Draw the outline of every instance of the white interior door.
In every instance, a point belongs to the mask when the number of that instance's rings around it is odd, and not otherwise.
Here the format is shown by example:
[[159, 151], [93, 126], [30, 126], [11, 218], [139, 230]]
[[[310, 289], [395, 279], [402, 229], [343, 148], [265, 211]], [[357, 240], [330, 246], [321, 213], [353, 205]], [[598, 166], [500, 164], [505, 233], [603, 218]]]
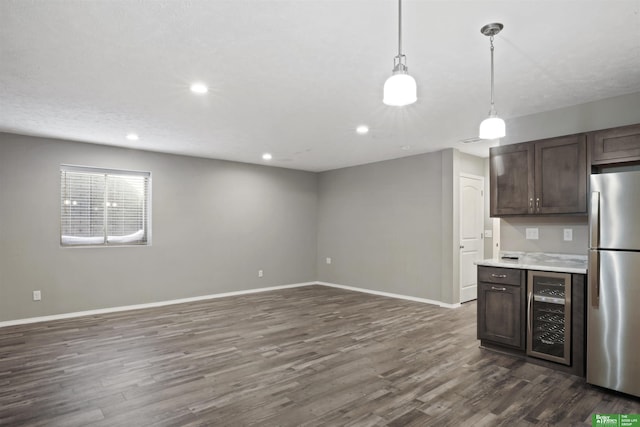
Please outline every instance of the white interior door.
[[484, 258], [484, 242], [483, 238], [484, 218], [484, 177], [461, 174], [460, 179], [460, 274], [460, 303], [477, 299], [477, 267], [473, 262]]

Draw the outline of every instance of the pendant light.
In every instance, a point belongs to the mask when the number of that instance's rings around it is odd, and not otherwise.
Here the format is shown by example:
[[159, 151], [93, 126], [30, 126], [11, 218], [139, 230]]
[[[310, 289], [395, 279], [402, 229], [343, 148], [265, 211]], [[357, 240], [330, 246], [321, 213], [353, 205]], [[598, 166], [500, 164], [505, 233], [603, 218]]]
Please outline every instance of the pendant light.
[[384, 85], [383, 101], [386, 105], [395, 106], [403, 106], [411, 104], [417, 101], [417, 87], [415, 79], [408, 74], [408, 69], [406, 65], [406, 58], [402, 51], [402, 0], [398, 0], [398, 17], [399, 21], [398, 30], [398, 54], [394, 59], [393, 75], [387, 79]]
[[479, 130], [479, 139], [495, 139], [504, 137], [506, 133], [505, 130], [505, 122], [500, 118], [497, 115], [494, 104], [494, 48], [493, 44], [494, 36], [498, 34], [503, 28], [503, 24], [499, 23], [493, 23], [485, 25], [481, 29], [481, 33], [490, 38], [491, 66], [491, 104], [488, 118], [482, 121]]

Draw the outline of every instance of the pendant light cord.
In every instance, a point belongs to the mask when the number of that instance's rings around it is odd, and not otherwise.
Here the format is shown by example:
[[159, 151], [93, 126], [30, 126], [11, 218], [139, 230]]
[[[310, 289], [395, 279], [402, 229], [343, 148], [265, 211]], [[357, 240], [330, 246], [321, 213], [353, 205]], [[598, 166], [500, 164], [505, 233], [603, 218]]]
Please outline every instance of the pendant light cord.
[[495, 115], [494, 98], [494, 47], [493, 42], [494, 36], [490, 36], [490, 41], [491, 63], [491, 109], [490, 113], [494, 113]]
[[402, 55], [402, 0], [398, 0], [398, 11], [399, 9], [398, 16], [399, 23], [398, 27], [399, 31], [398, 40], [398, 56], [401, 57]]

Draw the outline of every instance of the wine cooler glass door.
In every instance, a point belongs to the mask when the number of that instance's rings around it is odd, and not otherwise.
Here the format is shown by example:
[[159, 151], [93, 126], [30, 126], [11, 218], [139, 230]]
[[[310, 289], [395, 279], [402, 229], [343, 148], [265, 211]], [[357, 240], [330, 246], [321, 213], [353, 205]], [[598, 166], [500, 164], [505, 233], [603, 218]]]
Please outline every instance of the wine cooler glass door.
[[562, 273], [539, 272], [529, 271], [528, 280], [528, 324], [527, 351], [529, 355], [569, 365], [571, 361], [570, 353], [571, 323], [571, 275]]

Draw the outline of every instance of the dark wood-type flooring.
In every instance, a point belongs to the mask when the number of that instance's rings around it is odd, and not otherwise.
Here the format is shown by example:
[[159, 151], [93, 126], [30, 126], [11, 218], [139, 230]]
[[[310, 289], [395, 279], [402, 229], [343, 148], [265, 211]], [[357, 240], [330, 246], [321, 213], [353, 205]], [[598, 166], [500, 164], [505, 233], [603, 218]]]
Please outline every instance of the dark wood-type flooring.
[[149, 309], [4, 328], [0, 330], [0, 425], [15, 426], [459, 426], [591, 425], [591, 413], [640, 413], [640, 400], [588, 386], [583, 379], [479, 348], [476, 333], [475, 302], [451, 309], [320, 286], [312, 286]]

